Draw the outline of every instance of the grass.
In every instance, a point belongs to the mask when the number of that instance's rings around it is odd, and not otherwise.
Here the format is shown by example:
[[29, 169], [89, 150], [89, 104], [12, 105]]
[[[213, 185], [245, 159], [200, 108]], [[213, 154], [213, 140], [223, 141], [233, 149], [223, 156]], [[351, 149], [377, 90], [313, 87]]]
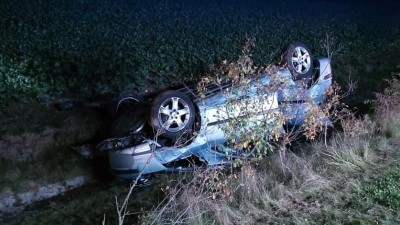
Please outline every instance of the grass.
[[14, 105], [1, 120], [0, 131], [1, 129], [0, 145], [3, 150], [0, 152], [1, 168], [0, 175], [1, 193], [20, 192], [77, 176], [89, 173], [89, 168], [88, 163], [75, 153], [71, 146], [75, 144], [85, 142], [91, 139], [99, 129], [102, 122], [99, 122], [95, 111], [87, 108], [77, 109], [67, 112], [58, 111], [54, 108], [43, 105], [27, 104], [25, 105]]
[[[92, 132], [98, 128], [99, 124], [97, 118], [99, 113], [94, 109], [86, 107], [80, 108], [70, 111], [62, 111], [58, 110], [52, 105], [36, 103], [24, 103], [20, 104], [11, 104], [7, 111], [0, 112], [0, 119], [2, 122], [0, 126], [0, 136], [9, 135], [21, 135], [25, 133], [33, 133], [37, 134], [49, 129], [58, 129], [66, 127], [68, 125], [74, 125], [70, 128], [80, 129], [75, 126], [82, 126], [82, 132]], [[72, 132], [78, 132], [76, 131], [71, 131]]]
[[368, 182], [366, 182], [365, 186], [360, 189], [357, 193], [356, 197], [360, 199], [359, 201], [360, 205], [364, 205], [361, 203], [366, 203], [368, 205], [378, 204], [382, 205], [386, 207], [391, 211], [397, 211], [400, 207], [400, 180], [399, 165], [395, 165], [388, 171], [390, 172], [383, 176], [377, 177]]
[[[284, 157], [280, 157], [279, 153], [258, 163], [259, 165], [246, 165], [239, 171], [232, 174], [222, 174], [214, 171], [200, 172], [192, 178], [184, 177], [190, 182], [183, 182], [176, 186], [172, 186], [166, 201], [148, 214], [147, 218], [143, 220], [143, 224], [172, 224], [176, 223], [193, 224], [234, 224], [238, 223], [257, 224], [267, 224], [272, 223], [283, 224], [395, 224], [399, 222], [400, 216], [399, 199], [398, 158], [390, 158], [397, 163], [389, 163], [372, 154], [382, 154], [382, 151], [391, 151], [386, 149], [380, 151], [371, 145], [367, 149], [363, 142], [353, 143], [350, 150], [344, 147], [351, 143], [353, 139], [344, 140], [341, 134], [333, 137], [330, 143], [326, 146], [321, 143], [314, 143], [308, 146], [304, 146], [296, 153], [287, 152]], [[209, 179], [215, 177], [215, 173], [221, 175], [219, 179]], [[344, 144], [338, 148], [337, 141]], [[367, 138], [363, 141], [377, 141]], [[205, 186], [204, 180], [211, 182]], [[370, 157], [364, 157], [367, 151]], [[391, 147], [398, 148], [398, 144]], [[357, 148], [364, 149], [360, 152]]]
[[[254, 1], [241, 2], [237, 1], [146, 1], [116, 2], [87, 0], [63, 1], [59, 0], [37, 1], [19, 0], [17, 4], [5, 1], [0, 3], [1, 46], [0, 71], [0, 83], [0, 109], [14, 102], [42, 101], [50, 102], [59, 97], [67, 96], [92, 98], [102, 93], [112, 93], [129, 90], [142, 91], [178, 84], [178, 80], [193, 81], [206, 71], [209, 64], [218, 64], [225, 59], [230, 60], [237, 56], [247, 36], [256, 36], [256, 47], [252, 53], [257, 65], [265, 65], [278, 62], [281, 47], [298, 39], [311, 46], [315, 56], [326, 56], [327, 52], [320, 46], [327, 34], [332, 35], [334, 76], [345, 87], [351, 79], [359, 79], [357, 92], [348, 98], [347, 104], [370, 108], [362, 103], [375, 95], [371, 92], [384, 90], [383, 77], [390, 78], [390, 72], [397, 70], [400, 47], [398, 36], [398, 15], [388, 11], [384, 4], [369, 2], [355, 6], [350, 3], [336, 4], [325, 0], [308, 4], [291, 0], [262, 2]], [[393, 225], [399, 222], [396, 186], [396, 166], [399, 131], [399, 120], [394, 110], [379, 111], [384, 105], [375, 104], [377, 113], [371, 119], [377, 128], [371, 133], [358, 133], [352, 130], [335, 136], [328, 144], [317, 142], [293, 152], [277, 154], [255, 165], [246, 165], [239, 173], [232, 174], [210, 171], [185, 178], [193, 187], [186, 183], [168, 184], [170, 197], [176, 194], [174, 201], [165, 202], [152, 211], [148, 211], [165, 196], [159, 191], [166, 188], [162, 181], [144, 193], [139, 191], [129, 207], [139, 212], [140, 204], [146, 205], [143, 222], [167, 223], [182, 222], [195, 224], [252, 223], [321, 224], [374, 224], [378, 221]], [[114, 223], [114, 196], [125, 193], [127, 186], [118, 186], [106, 190], [83, 195], [62, 204], [51, 203], [37, 213], [28, 213], [0, 224], [42, 224], [46, 223], [69, 224], [74, 223], [99, 224], [105, 212], [108, 224]], [[67, 137], [76, 140], [71, 134], [82, 129], [79, 125], [75, 130], [60, 131], [55, 137], [60, 141], [52, 145], [41, 156], [44, 161], [25, 163], [2, 160], [0, 166], [0, 184], [13, 190], [28, 188], [36, 182], [22, 186], [21, 181], [40, 179], [43, 174], [49, 174], [47, 180], [62, 178], [86, 168], [83, 162], [74, 155], [63, 141]], [[40, 113], [45, 107], [26, 108], [1, 113], [0, 135], [40, 134], [45, 127], [60, 128], [70, 122], [71, 114], [59, 112], [58, 116]], [[371, 130], [369, 119], [349, 121], [350, 126]], [[207, 176], [216, 177], [217, 181], [205, 186], [198, 185]], [[96, 126], [84, 132], [82, 139], [89, 138]], [[81, 125], [92, 124], [91, 120], [82, 120]], [[322, 12], [327, 7], [330, 12]], [[135, 215], [131, 221], [137, 222]], [[297, 20], [299, 14], [304, 16]]]
[[[117, 220], [115, 210], [115, 196], [123, 197], [129, 187], [129, 183], [123, 183], [115, 181], [104, 183], [96, 183], [96, 185], [88, 186], [75, 192], [70, 193], [64, 197], [63, 196], [47, 201], [40, 203], [32, 207], [22, 214], [14, 215], [10, 215], [0, 220], [0, 224], [73, 224], [77, 223], [86, 224], [102, 224], [103, 219], [105, 219], [105, 224], [114, 224]], [[129, 224], [136, 224], [142, 212], [149, 210], [162, 199], [164, 195], [159, 187], [166, 178], [162, 176], [154, 181], [154, 186], [139, 188], [134, 191], [132, 197], [136, 201], [130, 201], [129, 207], [132, 214], [125, 220]]]
[[41, 159], [34, 162], [21, 161], [1, 160], [1, 169], [0, 173], [1, 193], [17, 193], [40, 187], [43, 185], [54, 183], [70, 178], [88, 173], [89, 169], [88, 163], [73, 151], [69, 145], [55, 144], [45, 151]]
[[[266, 224], [270, 223], [283, 224], [396, 224], [400, 221], [399, 198], [399, 163], [400, 155], [398, 151], [400, 144], [397, 136], [386, 135], [391, 126], [398, 126], [399, 124], [386, 125], [387, 116], [398, 122], [398, 115], [387, 113], [393, 108], [380, 108], [380, 104], [398, 106], [395, 91], [387, 91], [374, 103], [377, 108], [385, 111], [377, 110], [374, 115], [361, 118], [351, 116], [341, 121], [341, 132], [336, 132], [326, 143], [324, 138], [309, 143], [293, 144], [293, 150], [277, 152], [255, 163], [244, 164], [241, 169], [233, 169], [229, 172], [217, 170], [198, 171], [193, 174], [178, 174], [174, 176], [160, 176], [150, 188], [134, 190], [128, 209], [135, 214], [127, 216], [126, 223], [159, 224], [172, 224], [176, 223], [193, 224]], [[0, 223], [7, 224], [42, 224], [46, 223], [69, 224], [78, 222], [84, 224], [101, 223], [104, 216], [107, 224], [114, 224], [117, 219], [115, 213], [115, 196], [123, 198], [129, 186], [112, 182], [80, 194], [68, 195], [67, 199], [50, 201], [38, 207], [41, 211], [29, 211], [17, 217], [5, 218]], [[45, 158], [51, 159], [47, 167], [59, 172], [72, 167], [69, 156], [52, 151]], [[388, 89], [398, 88], [394, 79]]]
[[[372, 119], [366, 114], [362, 119], [351, 115], [340, 120], [341, 132], [335, 132], [327, 142], [324, 138], [299, 145], [293, 145], [292, 151], [280, 151], [256, 163], [245, 163], [240, 170], [232, 170], [228, 173], [217, 170], [199, 171], [193, 175], [183, 176], [174, 183], [169, 184], [166, 198], [142, 220], [142, 224], [259, 224], [398, 224], [400, 220], [400, 210], [399, 151], [400, 143], [398, 137], [386, 135], [392, 126], [400, 126], [398, 123], [387, 126], [386, 120], [396, 121], [400, 117], [389, 112], [396, 111], [400, 102], [398, 96], [398, 78], [393, 78], [385, 92], [378, 97], [374, 104], [378, 109]], [[390, 106], [386, 108], [379, 108], [383, 105]]]

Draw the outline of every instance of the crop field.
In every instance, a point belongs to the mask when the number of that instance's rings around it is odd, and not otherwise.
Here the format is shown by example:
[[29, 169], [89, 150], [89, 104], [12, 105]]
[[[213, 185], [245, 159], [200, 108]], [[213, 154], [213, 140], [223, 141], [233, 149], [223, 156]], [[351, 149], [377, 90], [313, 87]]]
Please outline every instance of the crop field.
[[[219, 64], [224, 60], [235, 60], [246, 39], [252, 37], [256, 38], [256, 45], [253, 50], [252, 55], [257, 65], [263, 66], [279, 62], [281, 49], [286, 45], [295, 41], [301, 41], [310, 46], [315, 56], [332, 56], [337, 80], [345, 85], [349, 78], [359, 81], [359, 96], [369, 96], [368, 92], [381, 90], [382, 79], [396, 69], [399, 49], [399, 13], [395, 10], [399, 3], [393, 2], [384, 3], [357, 1], [349, 3], [345, 1], [264, 1], [113, 1], [102, 0], [98, 1], [82, 0], [65, 1], [57, 0], [38, 1], [18, 0], [19, 4], [9, 1], [3, 1], [0, 5], [1, 15], [0, 54], [2, 65], [1, 94], [0, 100], [3, 108], [10, 102], [36, 100], [47, 102], [59, 97], [80, 97], [91, 98], [105, 94], [115, 94], [121, 91], [134, 90], [140, 92], [194, 81], [207, 71], [209, 64]], [[324, 42], [330, 46], [324, 47]]]

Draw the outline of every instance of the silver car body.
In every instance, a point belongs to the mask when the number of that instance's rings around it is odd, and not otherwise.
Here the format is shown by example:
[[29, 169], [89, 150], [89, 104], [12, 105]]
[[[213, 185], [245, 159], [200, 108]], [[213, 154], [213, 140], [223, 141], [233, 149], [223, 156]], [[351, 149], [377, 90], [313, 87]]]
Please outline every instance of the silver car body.
[[[135, 179], [139, 176], [162, 171], [184, 170], [189, 168], [177, 167], [172, 168], [166, 165], [192, 156], [196, 156], [208, 166], [226, 165], [232, 163], [233, 158], [232, 155], [223, 153], [216, 151], [216, 147], [223, 144], [227, 141], [223, 129], [219, 126], [228, 116], [224, 117], [220, 112], [225, 107], [226, 101], [226, 95], [221, 92], [194, 102], [198, 109], [200, 116], [200, 129], [190, 143], [186, 145], [174, 146], [162, 146], [153, 139], [144, 139], [142, 143], [117, 150], [107, 150], [111, 169], [117, 177], [125, 179]], [[280, 69], [278, 73], [279, 77], [288, 81], [287, 83], [269, 96], [268, 100], [262, 108], [281, 112], [289, 118], [286, 122], [287, 125], [298, 126], [302, 124], [306, 114], [310, 109], [311, 105], [303, 100], [307, 99], [316, 105], [323, 105], [325, 93], [332, 84], [332, 74], [330, 60], [326, 58], [318, 58], [319, 66], [319, 74], [317, 79], [311, 87], [305, 88], [300, 84], [292, 80], [292, 76], [288, 69]], [[98, 149], [107, 149], [107, 144], [120, 145], [122, 146], [126, 139], [131, 137], [127, 136], [120, 138], [115, 138], [106, 140], [99, 144]], [[256, 81], [266, 85], [271, 82], [271, 75], [265, 74]], [[327, 127], [332, 125], [328, 118], [320, 118], [320, 121]], [[246, 97], [254, 98], [254, 93], [246, 93]]]

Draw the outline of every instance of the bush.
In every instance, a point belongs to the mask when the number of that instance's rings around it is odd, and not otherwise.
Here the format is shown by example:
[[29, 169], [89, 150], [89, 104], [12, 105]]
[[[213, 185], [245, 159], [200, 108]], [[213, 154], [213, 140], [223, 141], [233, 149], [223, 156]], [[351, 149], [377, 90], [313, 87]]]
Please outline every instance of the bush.
[[385, 81], [390, 85], [381, 93], [377, 93], [374, 102], [375, 115], [381, 130], [384, 133], [389, 137], [393, 137], [396, 138], [400, 137], [400, 117], [398, 112], [400, 111], [400, 73], [397, 73], [392, 76], [392, 78]]

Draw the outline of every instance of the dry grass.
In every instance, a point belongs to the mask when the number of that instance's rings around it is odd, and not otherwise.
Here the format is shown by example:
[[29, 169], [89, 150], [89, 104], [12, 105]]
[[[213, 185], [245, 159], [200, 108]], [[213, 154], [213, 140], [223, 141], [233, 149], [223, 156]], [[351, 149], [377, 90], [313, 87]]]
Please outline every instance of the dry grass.
[[399, 115], [400, 107], [400, 83], [399, 76], [400, 78], [400, 73], [395, 73], [390, 80], [386, 80], [389, 85], [384, 91], [385, 92], [376, 94], [375, 107], [375, 112], [376, 110], [375, 117], [377, 122], [382, 133], [389, 137], [398, 138], [400, 137], [400, 113]]
[[343, 133], [338, 133], [330, 140], [329, 145], [325, 145], [322, 154], [324, 155], [324, 159], [327, 165], [332, 165], [337, 166], [344, 170], [347, 170], [351, 172], [367, 170], [368, 165], [374, 158], [374, 150], [371, 145], [374, 140], [373, 138], [375, 134], [375, 124], [367, 115], [362, 119], [358, 119], [352, 116], [353, 117], [348, 118], [341, 123], [343, 129]]
[[398, 145], [399, 125], [400, 118], [397, 113], [400, 101], [396, 90], [400, 90], [400, 83], [397, 79], [393, 78], [391, 85], [382, 95], [378, 95], [378, 99], [375, 103], [377, 109], [372, 119], [368, 116], [358, 118], [351, 114], [340, 120], [342, 132], [336, 132], [326, 142], [324, 138], [308, 143], [302, 144], [300, 148], [293, 151], [280, 151], [255, 163], [246, 163], [239, 169], [228, 171], [215, 170], [197, 171], [193, 175], [183, 174], [178, 181], [172, 183], [164, 190], [167, 196], [159, 206], [147, 214], [142, 221], [143, 224], [342, 224], [346, 223], [357, 224], [396, 223], [400, 217], [391, 209], [386, 210], [384, 205], [375, 202], [368, 208], [366, 203], [355, 194], [363, 191], [364, 183], [375, 177], [383, 176], [391, 169], [390, 165], [398, 164], [399, 155], [396, 150]]
[[[366, 149], [365, 143], [369, 141], [368, 137], [362, 138], [358, 141], [354, 142], [349, 138], [345, 140], [341, 134], [332, 138], [328, 145], [316, 142], [307, 146], [313, 149], [311, 155], [305, 153], [279, 152], [254, 164], [245, 164], [240, 170], [227, 173], [218, 170], [202, 171], [197, 172], [191, 178], [185, 177], [176, 184], [169, 186], [167, 198], [164, 203], [160, 205], [142, 223], [147, 224], [264, 224], [272, 223], [283, 224], [316, 224], [326, 219], [318, 217], [326, 212], [335, 216], [341, 213], [338, 209], [332, 209], [336, 205], [340, 205], [341, 198], [347, 196], [343, 190], [349, 190], [358, 186], [357, 178], [350, 178], [371, 163], [372, 157], [365, 157], [372, 149]], [[312, 215], [317, 215], [315, 221]], [[351, 148], [345, 148], [351, 144]]]

